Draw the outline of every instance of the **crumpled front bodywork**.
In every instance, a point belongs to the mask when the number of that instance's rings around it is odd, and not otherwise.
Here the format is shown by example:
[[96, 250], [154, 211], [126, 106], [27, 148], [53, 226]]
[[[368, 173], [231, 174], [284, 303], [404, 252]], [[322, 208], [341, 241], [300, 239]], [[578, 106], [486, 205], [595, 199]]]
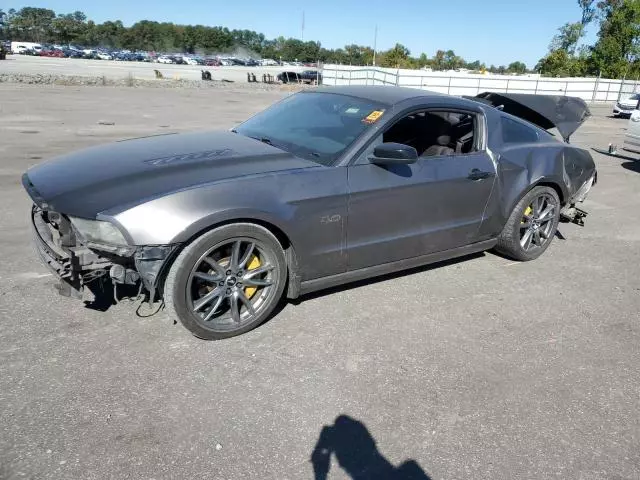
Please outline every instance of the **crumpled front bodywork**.
[[[132, 247], [114, 254], [108, 251], [108, 245], [103, 249], [100, 245], [81, 243], [67, 217], [51, 210], [44, 210], [37, 206], [33, 206], [31, 218], [36, 248], [45, 266], [60, 280], [57, 289], [62, 295], [83, 299], [94, 300], [98, 293], [102, 289], [104, 280], [120, 284], [136, 285], [140, 279], [146, 289], [153, 294], [157, 288], [159, 274], [166, 261], [179, 245], [140, 246]], [[93, 298], [86, 298], [85, 294], [93, 294]]]

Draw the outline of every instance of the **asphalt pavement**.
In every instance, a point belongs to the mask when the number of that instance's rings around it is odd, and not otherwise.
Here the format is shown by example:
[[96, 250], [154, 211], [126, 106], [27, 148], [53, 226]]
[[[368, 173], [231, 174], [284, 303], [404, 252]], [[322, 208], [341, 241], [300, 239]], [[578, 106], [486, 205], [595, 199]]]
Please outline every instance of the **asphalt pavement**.
[[[28, 214], [30, 203], [20, 184], [20, 175], [29, 166], [56, 155], [92, 145], [154, 133], [230, 127], [287, 94], [277, 91], [18, 86], [0, 83], [0, 479], [314, 479], [314, 467], [331, 479], [369, 478], [372, 470], [386, 473], [380, 478], [481, 479], [640, 479], [640, 163], [592, 153], [599, 168], [599, 181], [583, 208], [589, 212], [584, 228], [564, 223], [549, 250], [535, 262], [519, 263], [488, 253], [323, 292], [285, 306], [278, 316], [252, 332], [222, 342], [203, 342], [163, 315], [137, 316], [135, 304], [123, 303], [102, 313], [55, 294], [52, 279], [31, 248]], [[593, 106], [594, 116], [571, 140], [585, 147], [606, 147], [610, 141], [621, 145], [626, 121], [608, 117], [609, 107]]]

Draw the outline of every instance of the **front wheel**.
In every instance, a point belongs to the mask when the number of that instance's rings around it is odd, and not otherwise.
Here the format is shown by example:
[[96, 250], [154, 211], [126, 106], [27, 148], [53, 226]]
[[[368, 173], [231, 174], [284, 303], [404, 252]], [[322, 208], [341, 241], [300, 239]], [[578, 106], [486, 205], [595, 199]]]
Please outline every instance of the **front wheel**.
[[197, 337], [208, 340], [224, 339], [244, 333], [263, 323], [273, 311], [282, 297], [287, 278], [287, 265], [282, 247], [273, 234], [261, 226], [250, 224], [234, 224], [217, 228], [202, 235], [186, 247], [177, 257], [168, 274], [165, 282], [164, 297], [169, 316], [178, 320]]
[[496, 250], [516, 260], [527, 261], [536, 259], [548, 248], [556, 232], [560, 216], [560, 202], [557, 192], [552, 188], [544, 186], [537, 186], [530, 191], [518, 202], [498, 239]]

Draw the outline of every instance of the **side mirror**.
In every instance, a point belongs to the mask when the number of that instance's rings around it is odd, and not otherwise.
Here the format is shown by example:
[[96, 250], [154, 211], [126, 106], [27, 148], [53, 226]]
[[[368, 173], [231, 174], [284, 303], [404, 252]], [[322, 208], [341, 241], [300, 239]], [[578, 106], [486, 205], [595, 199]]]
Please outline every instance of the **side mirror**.
[[369, 158], [370, 163], [380, 165], [407, 164], [411, 164], [416, 162], [419, 157], [415, 148], [404, 144], [390, 142], [378, 145], [374, 150], [373, 156]]

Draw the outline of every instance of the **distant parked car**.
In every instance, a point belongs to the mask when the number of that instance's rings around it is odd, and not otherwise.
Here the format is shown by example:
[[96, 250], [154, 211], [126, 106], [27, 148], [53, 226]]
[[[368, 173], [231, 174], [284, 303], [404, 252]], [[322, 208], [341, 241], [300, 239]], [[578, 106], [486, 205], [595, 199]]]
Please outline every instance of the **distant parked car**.
[[247, 64], [245, 60], [237, 58], [231, 58], [227, 59], [231, 62], [231, 65], [238, 66], [246, 66]]
[[64, 57], [69, 58], [81, 58], [84, 56], [83, 52], [75, 49], [67, 48], [63, 48], [62, 52], [63, 52]]
[[45, 57], [64, 58], [64, 55], [65, 56], [62, 50], [51, 48], [43, 48], [39, 53], [40, 57]]
[[282, 72], [276, 76], [277, 81], [279, 81], [286, 84], [287, 83], [299, 83], [301, 80], [299, 73], [295, 72], [285, 71], [286, 72]]
[[101, 60], [113, 60], [113, 56], [111, 54], [104, 52], [97, 52], [96, 57]]
[[156, 63], [167, 64], [171, 64], [175, 63], [173, 59], [171, 57], [163, 55], [164, 56], [159, 56], [156, 61], [158, 62]]
[[40, 54], [41, 49], [34, 49], [28, 48], [30, 49], [21, 50], [23, 51], [19, 52], [21, 55], [34, 56], [39, 56]]
[[309, 71], [297, 72], [286, 71], [277, 75], [277, 80], [283, 83], [297, 83], [322, 84], [322, 75], [318, 71], [308, 70]]
[[300, 75], [301, 76], [303, 81], [313, 83], [322, 84], [322, 75], [319, 71], [315, 70], [305, 70], [307, 71], [303, 71]]
[[204, 65], [209, 66], [220, 66], [223, 64], [222, 63], [219, 59], [215, 58], [207, 58], [205, 59], [204, 60]]
[[42, 44], [31, 42], [10, 42], [10, 50], [15, 54], [37, 55], [42, 48]]
[[640, 99], [640, 94], [634, 94], [626, 98], [619, 100], [613, 108], [613, 112], [614, 116], [623, 117], [629, 118], [633, 112], [636, 108]]

